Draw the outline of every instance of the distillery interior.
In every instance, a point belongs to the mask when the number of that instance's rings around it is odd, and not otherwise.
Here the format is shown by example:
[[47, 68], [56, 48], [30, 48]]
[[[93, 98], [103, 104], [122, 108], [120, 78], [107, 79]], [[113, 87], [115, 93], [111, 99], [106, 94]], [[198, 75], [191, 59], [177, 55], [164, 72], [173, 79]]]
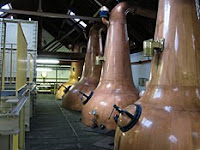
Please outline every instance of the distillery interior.
[[59, 0], [55, 1], [45, 0], [0, 0], [0, 150], [200, 150], [200, 0]]

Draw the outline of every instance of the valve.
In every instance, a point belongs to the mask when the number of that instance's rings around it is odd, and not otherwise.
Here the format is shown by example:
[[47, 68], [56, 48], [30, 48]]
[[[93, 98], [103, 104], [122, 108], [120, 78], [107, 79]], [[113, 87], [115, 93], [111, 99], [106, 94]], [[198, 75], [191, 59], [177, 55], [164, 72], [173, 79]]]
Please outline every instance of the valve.
[[[122, 109], [116, 105], [113, 105], [113, 108], [120, 113], [122, 117], [129, 117], [127, 118], [131, 119], [130, 123], [129, 121], [128, 124], [124, 126], [120, 126], [118, 125], [120, 129], [122, 132], [126, 132], [130, 130], [138, 121], [141, 115], [142, 111], [142, 107], [140, 105], [136, 104], [133, 104], [136, 106], [136, 110], [134, 114], [131, 114], [131, 113], [127, 111]], [[120, 115], [116, 115], [115, 114], [114, 119], [116, 123], [117, 124], [118, 124], [119, 116]], [[127, 120], [126, 118], [125, 121]]]
[[68, 92], [71, 86], [66, 87], [66, 86], [63, 85], [64, 89], [65, 87], [64, 92], [66, 94]]
[[85, 99], [87, 100], [83, 101], [83, 105], [87, 104], [87, 103], [91, 98], [93, 96], [94, 92], [92, 90], [91, 93], [90, 92], [89, 96], [84, 93], [81, 91], [78, 92], [82, 95], [83, 95], [83, 97], [87, 98]]
[[155, 52], [159, 52], [159, 53], [163, 51], [164, 49], [164, 44], [165, 40], [163, 39], [156, 40], [156, 41], [152, 39], [148, 40], [147, 40], [143, 42], [143, 46], [144, 54], [145, 57], [151, 57], [153, 56]]
[[92, 109], [92, 113], [94, 117], [92, 120], [93, 123], [92, 128], [98, 128], [97, 119], [97, 114], [95, 108], [93, 111]]
[[103, 56], [96, 56], [96, 60], [95, 64], [98, 65], [100, 65], [104, 60], [105, 62], [105, 57]]

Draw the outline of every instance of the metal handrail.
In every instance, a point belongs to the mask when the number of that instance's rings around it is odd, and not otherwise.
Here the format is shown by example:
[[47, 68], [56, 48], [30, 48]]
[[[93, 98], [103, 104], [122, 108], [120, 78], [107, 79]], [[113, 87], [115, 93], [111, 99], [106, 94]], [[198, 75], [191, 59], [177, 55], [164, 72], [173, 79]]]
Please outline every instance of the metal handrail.
[[29, 92], [28, 88], [27, 90], [23, 92], [22, 97], [19, 101], [16, 107], [12, 110], [11, 111], [10, 113], [15, 115], [19, 114], [26, 102], [28, 98], [29, 97], [25, 95]]

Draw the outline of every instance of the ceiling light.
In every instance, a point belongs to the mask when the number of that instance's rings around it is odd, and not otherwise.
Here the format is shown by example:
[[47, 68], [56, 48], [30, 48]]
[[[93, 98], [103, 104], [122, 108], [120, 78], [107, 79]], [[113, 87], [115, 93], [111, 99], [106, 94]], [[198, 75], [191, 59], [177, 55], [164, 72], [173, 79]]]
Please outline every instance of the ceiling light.
[[51, 68], [36, 68], [36, 71], [48, 72], [53, 71]]
[[87, 26], [87, 24], [82, 21], [80, 21], [80, 23], [78, 24], [81, 24], [85, 29]]
[[[87, 24], [82, 21], [80, 21], [80, 19], [72, 19], [75, 20], [76, 22], [79, 22], [79, 24], [85, 28], [87, 27]], [[70, 10], [69, 10], [69, 15], [71, 15], [71, 16], [75, 16], [75, 13]], [[80, 22], [79, 21], [80, 21]]]
[[37, 59], [36, 62], [42, 64], [59, 64], [59, 60], [53, 59]]

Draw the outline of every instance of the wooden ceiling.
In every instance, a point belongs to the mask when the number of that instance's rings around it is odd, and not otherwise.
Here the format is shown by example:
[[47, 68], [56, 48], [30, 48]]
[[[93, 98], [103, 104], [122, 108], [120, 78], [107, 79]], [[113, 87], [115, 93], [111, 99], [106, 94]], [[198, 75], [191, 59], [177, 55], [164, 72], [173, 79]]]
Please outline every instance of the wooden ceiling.
[[[79, 42], [88, 43], [84, 37], [83, 30], [89, 31], [90, 26], [89, 21], [83, 21], [88, 25], [85, 29], [73, 20], [71, 19], [44, 18], [40, 17], [32, 16], [30, 17], [34, 20], [39, 21], [39, 32], [43, 28], [47, 30], [50, 34], [54, 36], [56, 40], [60, 40], [60, 41], [64, 46], [68, 47], [69, 44], [75, 44]], [[73, 11], [76, 15], [93, 17], [102, 5], [106, 6], [111, 10], [118, 2], [115, 0], [59, 0], [55, 1], [45, 0], [41, 0], [42, 4], [42, 12], [50, 12], [54, 13], [67, 14], [68, 10]], [[155, 29], [156, 18], [154, 19], [149, 18], [137, 15], [128, 14], [127, 18], [129, 39], [130, 38], [131, 53], [142, 51], [142, 45], [143, 41], [148, 39], [153, 38]], [[39, 11], [39, 0], [4, 0], [0, 2], [0, 6], [6, 3], [11, 2], [13, 9], [25, 10], [32, 11]], [[158, 0], [128, 0], [134, 2], [138, 7], [142, 7], [153, 11], [157, 11], [158, 7]], [[30, 16], [22, 15], [16, 15], [15, 17], [19, 19], [28, 19]], [[39, 53], [46, 50], [41, 46], [41, 40], [38, 46], [38, 51]], [[71, 35], [65, 37], [65, 35], [73, 29], [75, 29]], [[39, 38], [41, 38], [41, 33], [39, 33]], [[95, 17], [99, 17], [98, 15]]]

